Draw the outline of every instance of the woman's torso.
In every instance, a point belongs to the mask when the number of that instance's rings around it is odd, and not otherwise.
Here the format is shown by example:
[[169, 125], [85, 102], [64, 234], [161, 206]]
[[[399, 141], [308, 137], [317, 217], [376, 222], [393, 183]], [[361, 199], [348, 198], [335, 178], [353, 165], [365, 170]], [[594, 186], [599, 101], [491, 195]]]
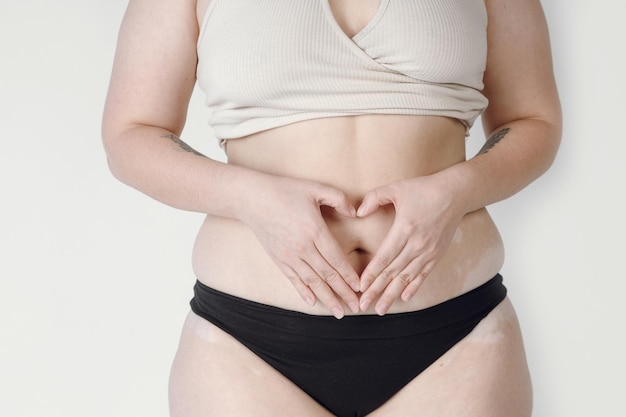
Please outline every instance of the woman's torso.
[[[318, 119], [289, 125], [228, 142], [229, 162], [268, 173], [312, 180], [334, 186], [345, 192], [357, 208], [367, 190], [401, 179], [431, 174], [465, 160], [464, 127], [455, 120], [437, 117], [412, 116], [371, 115]], [[291, 285], [274, 264], [249, 228], [237, 220], [208, 216], [199, 232], [194, 250], [193, 264], [198, 279], [213, 288], [245, 298], [290, 309], [321, 314], [328, 314], [321, 306], [311, 309], [300, 298]], [[465, 216], [446, 254], [413, 299], [407, 303], [399, 302], [390, 312], [420, 309], [452, 297], [478, 285], [490, 278], [500, 269], [503, 261], [502, 243], [496, 228], [487, 212], [483, 209]], [[372, 258], [393, 222], [394, 214], [393, 206], [386, 206], [366, 218], [345, 219], [330, 209], [322, 211], [327, 224], [356, 271], [360, 273]]]
[[[367, 191], [397, 180], [431, 174], [465, 160], [465, 128], [459, 121], [446, 117], [406, 115], [360, 115], [345, 117], [319, 118], [290, 124], [228, 141], [227, 150], [229, 162], [264, 172], [316, 181], [334, 186], [345, 192], [356, 208]], [[198, 279], [213, 288], [248, 299], [289, 309], [317, 314], [330, 314], [322, 306], [308, 307], [266, 253], [250, 229], [238, 220], [207, 216], [198, 234], [194, 249], [193, 266]], [[485, 209], [465, 215], [446, 254], [411, 301], [395, 303], [390, 312], [417, 310], [453, 297], [481, 284], [498, 272], [503, 262], [503, 248], [499, 233]], [[366, 218], [345, 219], [327, 208], [322, 211], [327, 224], [358, 274], [372, 258], [393, 222], [394, 214], [393, 206], [385, 206]], [[208, 0], [198, 0], [198, 14], [200, 22], [208, 4]], [[368, 2], [368, 7], [377, 8], [376, 2]], [[364, 12], [362, 19], [366, 24], [368, 17]], [[343, 29], [350, 30], [348, 21]]]

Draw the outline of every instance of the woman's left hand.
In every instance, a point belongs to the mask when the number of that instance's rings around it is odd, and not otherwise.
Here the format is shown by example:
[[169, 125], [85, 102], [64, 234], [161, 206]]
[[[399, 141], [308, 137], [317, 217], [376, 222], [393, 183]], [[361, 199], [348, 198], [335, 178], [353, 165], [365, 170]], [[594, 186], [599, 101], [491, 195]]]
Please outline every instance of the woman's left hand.
[[371, 190], [365, 196], [357, 214], [360, 217], [368, 216], [384, 205], [393, 204], [395, 208], [395, 219], [388, 233], [374, 256], [361, 275], [361, 293], [360, 304], [361, 310], [365, 311], [376, 300], [375, 312], [380, 315], [384, 315], [398, 298], [409, 301], [446, 251], [462, 218], [466, 214], [455, 196], [454, 187], [436, 175], [426, 176], [402, 180]]

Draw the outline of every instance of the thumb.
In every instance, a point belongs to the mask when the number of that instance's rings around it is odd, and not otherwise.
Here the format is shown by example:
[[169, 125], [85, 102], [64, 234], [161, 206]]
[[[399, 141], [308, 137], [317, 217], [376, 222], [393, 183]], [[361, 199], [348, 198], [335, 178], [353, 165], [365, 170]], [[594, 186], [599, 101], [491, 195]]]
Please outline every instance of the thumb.
[[318, 193], [316, 197], [318, 204], [331, 207], [335, 209], [340, 214], [347, 217], [356, 217], [356, 210], [345, 193], [335, 188], [326, 186], [320, 186], [317, 191]]
[[365, 217], [373, 213], [379, 208], [384, 205], [394, 203], [392, 198], [387, 187], [380, 187], [375, 189], [371, 190], [365, 195], [361, 204], [358, 209], [357, 214], [358, 217]]

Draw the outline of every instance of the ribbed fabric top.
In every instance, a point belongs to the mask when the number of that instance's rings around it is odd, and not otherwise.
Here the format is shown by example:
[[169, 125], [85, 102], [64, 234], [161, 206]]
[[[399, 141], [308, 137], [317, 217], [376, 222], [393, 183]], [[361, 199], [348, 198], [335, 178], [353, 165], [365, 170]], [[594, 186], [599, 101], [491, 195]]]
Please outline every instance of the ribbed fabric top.
[[224, 140], [237, 138], [279, 126], [315, 118], [364, 114], [394, 114], [446, 116], [460, 120], [468, 129], [488, 104], [482, 92], [487, 50], [486, 36], [487, 16], [483, 0], [382, 0], [376, 14], [364, 28], [351, 38], [345, 34], [336, 21], [327, 0], [212, 0], [204, 18], [197, 47], [198, 55], [197, 79], [210, 111], [209, 121], [217, 138]]

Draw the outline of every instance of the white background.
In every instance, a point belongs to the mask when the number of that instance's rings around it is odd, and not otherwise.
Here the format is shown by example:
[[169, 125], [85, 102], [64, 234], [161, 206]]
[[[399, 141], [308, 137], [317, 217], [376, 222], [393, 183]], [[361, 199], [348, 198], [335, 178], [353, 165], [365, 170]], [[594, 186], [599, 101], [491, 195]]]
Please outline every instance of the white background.
[[[168, 208], [125, 186], [109, 175], [100, 141], [100, 120], [118, 29], [126, 2], [121, 0], [84, 1], [0, 0], [0, 291], [0, 415], [10, 417], [167, 416], [167, 376], [194, 282], [189, 256], [201, 215]], [[626, 109], [623, 2], [575, 0], [543, 1], [551, 29], [556, 71], [565, 115], [563, 146], [551, 171], [517, 196], [490, 208], [506, 241], [507, 261], [502, 273], [521, 320], [535, 386], [535, 417], [623, 416], [625, 295], [624, 272], [624, 196], [626, 141], [623, 134]], [[199, 150], [215, 157], [224, 157], [210, 135], [200, 97], [195, 94], [184, 138]], [[480, 147], [482, 138], [478, 127], [467, 145], [472, 149]]]

